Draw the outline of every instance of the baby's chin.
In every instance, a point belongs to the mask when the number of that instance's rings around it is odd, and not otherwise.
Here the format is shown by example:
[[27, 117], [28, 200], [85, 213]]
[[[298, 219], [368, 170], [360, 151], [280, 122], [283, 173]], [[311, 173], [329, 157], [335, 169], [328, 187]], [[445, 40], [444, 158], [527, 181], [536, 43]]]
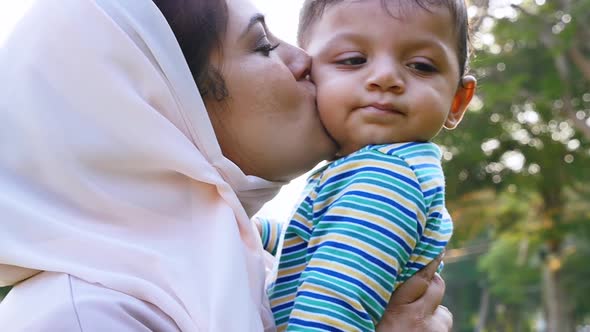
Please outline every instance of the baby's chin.
[[378, 143], [370, 143], [368, 144], [353, 144], [341, 145], [339, 150], [336, 154], [336, 158], [338, 158], [346, 156], [359, 150], [368, 145], [375, 144], [380, 144]]
[[407, 142], [422, 142], [429, 141], [422, 138], [414, 137], [396, 137], [396, 139], [384, 140], [374, 140], [369, 143], [354, 143], [344, 144], [340, 145], [340, 148], [336, 154], [335, 159], [343, 157], [353, 153], [369, 145], [374, 145], [391, 144]]

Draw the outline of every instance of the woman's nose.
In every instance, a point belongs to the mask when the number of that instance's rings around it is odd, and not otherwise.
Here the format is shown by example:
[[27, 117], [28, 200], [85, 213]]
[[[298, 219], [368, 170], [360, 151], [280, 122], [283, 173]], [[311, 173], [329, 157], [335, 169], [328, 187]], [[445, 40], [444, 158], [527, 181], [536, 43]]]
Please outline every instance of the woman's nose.
[[401, 71], [395, 63], [387, 62], [381, 62], [379, 63], [374, 63], [373, 68], [368, 77], [366, 83], [366, 88], [370, 90], [380, 90], [385, 92], [389, 91], [398, 94], [405, 92], [405, 82]]
[[289, 44], [285, 44], [285, 46], [277, 48], [280, 56], [286, 65], [292, 73], [296, 80], [302, 80], [307, 78], [311, 71], [311, 58], [306, 52], [299, 48]]

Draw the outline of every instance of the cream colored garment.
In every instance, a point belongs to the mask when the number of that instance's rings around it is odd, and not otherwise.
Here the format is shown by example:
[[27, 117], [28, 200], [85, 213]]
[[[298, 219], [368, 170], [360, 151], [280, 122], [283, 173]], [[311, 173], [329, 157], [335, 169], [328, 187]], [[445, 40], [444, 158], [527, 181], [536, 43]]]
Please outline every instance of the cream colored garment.
[[275, 194], [280, 185], [246, 175], [222, 155], [202, 101], [173, 33], [151, 0], [34, 0], [11, 34], [0, 46], [0, 279], [2, 285], [12, 284], [32, 275], [38, 270], [64, 272], [91, 283], [97, 283], [153, 304], [170, 316], [183, 331], [260, 331], [273, 326], [264, 289], [264, 256], [259, 237], [248, 217]]
[[181, 332], [173, 320], [156, 307], [150, 304], [120, 292], [89, 283], [69, 275], [61, 273], [49, 272], [42, 272], [15, 286], [0, 305], [0, 322], [2, 322], [2, 331], [13, 332]]

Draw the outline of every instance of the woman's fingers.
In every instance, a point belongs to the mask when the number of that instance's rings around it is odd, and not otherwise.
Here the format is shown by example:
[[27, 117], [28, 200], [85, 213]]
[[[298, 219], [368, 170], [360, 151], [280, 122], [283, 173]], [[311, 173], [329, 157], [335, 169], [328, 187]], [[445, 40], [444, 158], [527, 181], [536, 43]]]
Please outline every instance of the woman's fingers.
[[432, 279], [437, 271], [442, 262], [443, 258], [444, 258], [445, 252], [443, 251], [432, 261], [425, 267], [421, 270], [416, 273], [418, 274], [422, 274], [424, 277]]
[[[396, 290], [390, 300], [388, 307], [412, 303], [421, 298], [427, 291], [431, 282], [435, 275], [445, 253], [441, 253], [438, 257], [431, 262], [425, 267], [405, 282], [398, 288]], [[443, 285], [442, 290], [444, 296], [444, 281], [439, 277], [440, 281]], [[434, 292], [440, 292], [440, 289], [435, 289]], [[440, 304], [440, 299], [436, 304], [436, 305]]]
[[431, 319], [431, 323], [427, 324], [432, 332], [447, 331], [451, 331], [453, 324], [453, 317], [451, 312], [445, 306], [439, 305], [433, 314]]
[[413, 331], [428, 332], [447, 332], [451, 331], [452, 325], [452, 315], [446, 307], [440, 305], [445, 291], [445, 284], [443, 279], [436, 272], [443, 258], [443, 253], [425, 267], [401, 285], [393, 294], [381, 320], [377, 327], [377, 331], [382, 332], [395, 332], [400, 331], [409, 332]]
[[408, 304], [401, 304], [395, 305], [390, 302], [376, 330], [378, 332], [448, 332], [452, 331], [453, 319], [451, 312], [445, 307], [439, 304], [442, 298], [444, 291], [444, 283], [440, 277], [435, 276], [423, 296], [416, 301]]
[[431, 313], [436, 311], [441, 307], [440, 304], [444, 296], [446, 286], [444, 281], [437, 272], [434, 276], [430, 281], [429, 285], [422, 299], [424, 302], [426, 307], [427, 313]]

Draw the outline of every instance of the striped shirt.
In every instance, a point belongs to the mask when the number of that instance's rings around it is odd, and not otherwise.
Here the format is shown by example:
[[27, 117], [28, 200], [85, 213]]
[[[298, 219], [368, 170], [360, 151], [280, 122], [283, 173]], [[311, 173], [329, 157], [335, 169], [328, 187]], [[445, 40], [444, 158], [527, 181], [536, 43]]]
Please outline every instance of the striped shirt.
[[[436, 257], [445, 247], [452, 234], [452, 222], [444, 206], [444, 177], [440, 162], [441, 154], [436, 144], [412, 142], [386, 145], [371, 145], [325, 166], [310, 177], [304, 193], [304, 197], [286, 228], [280, 253], [277, 279], [268, 291], [278, 331], [372, 331], [381, 318], [392, 292], [402, 283]], [[277, 228], [263, 222], [263, 239], [266, 249], [273, 253], [278, 246]]]

